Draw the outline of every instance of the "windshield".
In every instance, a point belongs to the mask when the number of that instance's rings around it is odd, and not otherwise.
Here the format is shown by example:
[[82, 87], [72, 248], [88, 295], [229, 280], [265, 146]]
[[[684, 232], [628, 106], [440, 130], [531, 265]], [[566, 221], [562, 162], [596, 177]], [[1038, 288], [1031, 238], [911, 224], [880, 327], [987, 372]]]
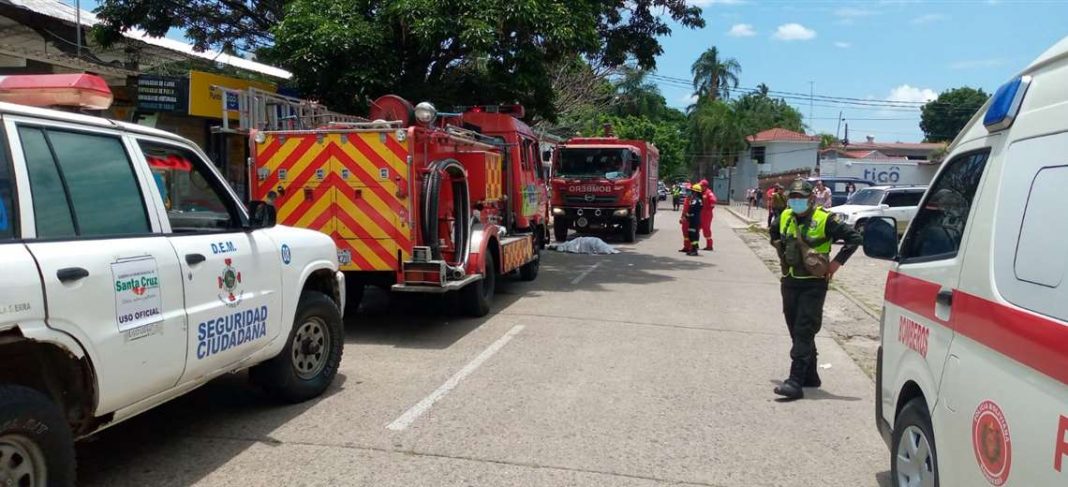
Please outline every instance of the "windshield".
[[848, 202], [848, 204], [864, 206], [876, 206], [880, 204], [885, 190], [877, 189], [862, 189], [855, 193]]
[[587, 178], [624, 179], [630, 177], [636, 169], [637, 156], [631, 150], [619, 148], [593, 149], [584, 149], [570, 148], [561, 150], [559, 159], [557, 163], [557, 176], [564, 178]]

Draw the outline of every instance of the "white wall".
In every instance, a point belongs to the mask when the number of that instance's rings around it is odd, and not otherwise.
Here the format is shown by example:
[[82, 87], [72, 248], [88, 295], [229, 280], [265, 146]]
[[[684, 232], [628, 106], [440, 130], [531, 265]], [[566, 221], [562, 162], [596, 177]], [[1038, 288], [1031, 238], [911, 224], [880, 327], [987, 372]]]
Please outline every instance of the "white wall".
[[759, 166], [759, 174], [775, 174], [802, 169], [815, 169], [817, 159], [819, 142], [768, 142], [766, 146], [766, 163]]

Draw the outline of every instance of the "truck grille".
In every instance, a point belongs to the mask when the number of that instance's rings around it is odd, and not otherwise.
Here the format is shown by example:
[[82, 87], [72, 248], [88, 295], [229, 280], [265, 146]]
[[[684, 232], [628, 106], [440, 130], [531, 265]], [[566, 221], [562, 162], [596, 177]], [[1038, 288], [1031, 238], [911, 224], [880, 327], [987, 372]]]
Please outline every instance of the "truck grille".
[[565, 203], [570, 205], [572, 204], [576, 205], [599, 204], [613, 204], [617, 202], [617, 197], [613, 195], [600, 195], [594, 196], [592, 200], [587, 198], [585, 195], [566, 195], [564, 198]]

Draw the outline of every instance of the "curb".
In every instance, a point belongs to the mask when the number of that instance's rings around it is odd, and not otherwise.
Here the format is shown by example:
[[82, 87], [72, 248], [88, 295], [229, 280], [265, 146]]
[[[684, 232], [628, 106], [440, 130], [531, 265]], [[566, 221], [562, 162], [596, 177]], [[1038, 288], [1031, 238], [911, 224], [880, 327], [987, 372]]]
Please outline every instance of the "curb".
[[739, 212], [735, 210], [732, 206], [727, 206], [726, 209], [732, 214], [736, 217], [750, 224], [754, 224], [759, 223], [759, 220], [753, 219], [745, 216]]

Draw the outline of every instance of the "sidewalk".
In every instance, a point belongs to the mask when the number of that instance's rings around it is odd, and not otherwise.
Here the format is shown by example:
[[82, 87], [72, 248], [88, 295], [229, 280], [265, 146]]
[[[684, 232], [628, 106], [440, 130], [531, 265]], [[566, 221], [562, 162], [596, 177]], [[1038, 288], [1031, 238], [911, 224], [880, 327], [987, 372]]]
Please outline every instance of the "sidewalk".
[[762, 228], [767, 228], [767, 221], [768, 211], [765, 207], [751, 206], [744, 202], [732, 202], [729, 206], [725, 206], [726, 209], [740, 219], [750, 224], [754, 224]]

